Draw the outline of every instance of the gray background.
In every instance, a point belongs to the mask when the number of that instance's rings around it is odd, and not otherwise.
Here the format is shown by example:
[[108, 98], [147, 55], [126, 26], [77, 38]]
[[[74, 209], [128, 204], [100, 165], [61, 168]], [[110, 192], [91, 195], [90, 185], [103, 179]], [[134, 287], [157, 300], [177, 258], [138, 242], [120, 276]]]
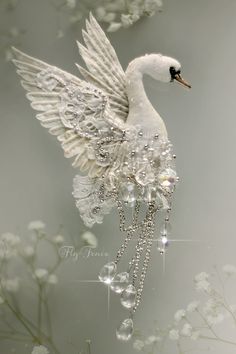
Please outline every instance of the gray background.
[[[177, 166], [181, 181], [176, 193], [172, 218], [173, 232], [172, 237], [195, 241], [173, 243], [167, 256], [165, 276], [162, 273], [162, 259], [154, 249], [151, 268], [147, 278], [142, 304], [136, 316], [136, 326], [146, 333], [150, 331], [155, 319], [163, 326], [171, 321], [174, 312], [195, 297], [192, 280], [195, 274], [203, 270], [211, 272], [213, 264], [235, 263], [235, 208], [236, 186], [235, 148], [236, 110], [235, 90], [236, 24], [236, 2], [232, 0], [164, 0], [163, 12], [128, 29], [109, 35], [124, 68], [134, 57], [151, 52], [160, 52], [177, 58], [181, 62], [183, 75], [194, 86], [190, 92], [174, 84], [166, 85], [145, 78], [146, 90], [154, 106], [164, 118], [177, 155]], [[0, 232], [11, 231], [24, 235], [27, 223], [34, 219], [43, 219], [52, 233], [62, 223], [68, 234], [78, 237], [85, 228], [74, 205], [74, 201], [71, 195], [73, 177], [76, 173], [71, 166], [71, 162], [65, 159], [58, 143], [39, 125], [19, 83], [14, 67], [1, 59], [0, 70], [0, 105], [1, 109], [0, 130]], [[67, 280], [60, 282], [54, 296], [55, 319], [54, 324], [57, 339], [63, 353], [77, 353], [83, 346], [86, 338], [92, 339], [92, 353], [100, 354], [109, 353], [134, 353], [131, 344], [123, 345], [116, 341], [114, 331], [117, 323], [126, 315], [115, 296], [111, 298], [110, 319], [107, 318], [106, 290], [98, 284], [77, 284], [77, 279], [96, 279], [98, 270], [107, 260], [98, 257], [69, 264], [65, 271]], [[68, 30], [63, 38], [56, 39], [57, 25], [53, 12], [46, 0], [23, 0], [11, 17], [0, 14], [1, 29], [14, 25], [28, 30], [23, 39], [21, 49], [32, 55], [76, 74], [75, 62], [81, 63], [75, 43], [75, 38], [81, 41], [81, 27], [75, 32]], [[99, 239], [99, 249], [107, 251], [112, 257], [121, 240], [117, 216], [114, 212], [103, 224], [92, 229]], [[222, 353], [223, 346], [218, 345], [213, 353]], [[232, 353], [236, 350], [226, 346], [223, 352]], [[67, 343], [70, 338], [75, 347]], [[174, 349], [168, 353], [175, 353]]]

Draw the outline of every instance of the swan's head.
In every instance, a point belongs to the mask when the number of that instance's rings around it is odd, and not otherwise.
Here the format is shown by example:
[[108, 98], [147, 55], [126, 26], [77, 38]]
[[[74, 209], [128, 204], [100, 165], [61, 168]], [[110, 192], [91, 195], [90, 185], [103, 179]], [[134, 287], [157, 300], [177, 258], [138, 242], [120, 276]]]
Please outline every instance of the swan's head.
[[158, 54], [150, 54], [148, 59], [149, 63], [147, 72], [145, 72], [155, 79], [166, 83], [176, 81], [182, 85], [186, 87], [191, 88], [191, 87], [181, 76], [181, 65], [176, 59]]

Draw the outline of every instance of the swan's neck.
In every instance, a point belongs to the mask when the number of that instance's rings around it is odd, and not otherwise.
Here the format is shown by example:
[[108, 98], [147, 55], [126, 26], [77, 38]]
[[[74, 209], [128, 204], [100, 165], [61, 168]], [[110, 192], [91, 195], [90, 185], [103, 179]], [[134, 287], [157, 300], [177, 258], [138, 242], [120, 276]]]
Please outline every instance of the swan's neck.
[[166, 136], [167, 135], [166, 130], [164, 123], [162, 119], [158, 113], [153, 107], [146, 94], [143, 83], [143, 75], [146, 74], [151, 75], [153, 68], [153, 64], [152, 55], [149, 55], [134, 59], [128, 66], [126, 73], [126, 89], [128, 97], [129, 103], [129, 114], [127, 120], [127, 124], [134, 124], [141, 125], [145, 127], [151, 131], [156, 130], [161, 130], [161, 133]]

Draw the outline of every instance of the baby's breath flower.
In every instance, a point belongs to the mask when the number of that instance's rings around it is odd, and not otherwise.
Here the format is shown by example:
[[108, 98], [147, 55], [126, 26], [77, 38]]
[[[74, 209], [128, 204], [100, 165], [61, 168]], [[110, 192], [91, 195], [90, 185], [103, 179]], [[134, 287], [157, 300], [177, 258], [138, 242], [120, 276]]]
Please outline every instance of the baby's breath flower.
[[188, 304], [187, 308], [187, 312], [191, 313], [196, 311], [197, 310], [199, 305], [199, 301], [192, 301], [192, 302]]
[[95, 10], [96, 18], [99, 20], [97, 21], [102, 21], [106, 14], [106, 9], [102, 6], [100, 6], [96, 8]]
[[76, 6], [76, 0], [66, 0], [66, 2], [67, 6], [71, 9], [74, 9]]
[[161, 340], [161, 338], [154, 335], [149, 336], [145, 341], [146, 346], [147, 345], [151, 345]]
[[213, 314], [206, 316], [206, 319], [209, 325], [212, 326], [213, 326], [220, 323], [224, 320], [224, 316], [223, 313], [216, 313], [214, 314]]
[[20, 240], [19, 236], [13, 234], [8, 232], [9, 233], [5, 233], [0, 236], [0, 259], [9, 259], [17, 255], [17, 250], [19, 243], [20, 245]]
[[173, 329], [169, 331], [169, 339], [175, 341], [179, 340], [180, 336], [179, 335], [179, 331], [175, 329]]
[[200, 332], [198, 331], [193, 331], [190, 338], [193, 340], [197, 340], [199, 338], [200, 334]]
[[19, 289], [19, 278], [15, 277], [16, 278], [8, 279], [2, 279], [1, 282], [2, 288], [7, 291], [12, 293], [16, 293]]
[[54, 274], [50, 274], [48, 277], [47, 282], [52, 285], [54, 285], [58, 283], [58, 277]]
[[64, 240], [64, 237], [62, 235], [58, 234], [59, 235], [54, 236], [53, 241], [55, 244], [59, 245], [63, 244]]
[[185, 316], [186, 315], [186, 311], [183, 309], [178, 310], [176, 313], [175, 312], [174, 318], [177, 323], [181, 321]]
[[211, 291], [211, 286], [208, 280], [203, 280], [196, 282], [195, 287], [195, 289], [198, 291], [204, 291], [208, 293], [208, 295]]
[[81, 239], [85, 242], [86, 246], [90, 246], [92, 248], [96, 248], [98, 244], [97, 238], [96, 237], [92, 232], [88, 231], [87, 231], [82, 234]]
[[122, 24], [118, 22], [111, 22], [108, 28], [107, 29], [108, 32], [115, 32], [121, 28], [122, 26]]
[[31, 221], [28, 225], [28, 230], [33, 231], [41, 231], [45, 229], [45, 225], [42, 221], [38, 220], [36, 221]]
[[23, 256], [26, 258], [30, 258], [34, 257], [35, 253], [35, 249], [30, 245], [27, 245], [23, 250]]
[[47, 269], [39, 268], [37, 269], [36, 269], [34, 273], [34, 277], [40, 281], [40, 282], [44, 282], [47, 281], [48, 277], [48, 271]]
[[200, 272], [202, 273], [197, 274], [194, 279], [196, 281], [194, 282], [204, 281], [208, 280], [210, 276], [209, 275], [209, 274], [205, 272]]
[[40, 345], [41, 346], [35, 346], [32, 351], [32, 354], [49, 354], [49, 353], [48, 349], [44, 346]]
[[192, 334], [192, 327], [189, 323], [185, 323], [181, 331], [181, 335], [188, 337], [190, 337]]
[[133, 348], [137, 350], [138, 351], [140, 351], [144, 348], [145, 344], [142, 340], [136, 339], [133, 344]]
[[225, 273], [229, 276], [234, 275], [236, 274], [236, 267], [233, 265], [228, 264], [224, 265], [222, 269], [224, 273]]

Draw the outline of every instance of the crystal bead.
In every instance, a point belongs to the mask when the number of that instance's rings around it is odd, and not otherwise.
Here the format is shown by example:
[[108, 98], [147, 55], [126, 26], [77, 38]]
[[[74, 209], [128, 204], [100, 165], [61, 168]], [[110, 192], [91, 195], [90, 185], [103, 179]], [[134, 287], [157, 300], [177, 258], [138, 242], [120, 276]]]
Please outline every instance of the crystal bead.
[[116, 293], [120, 294], [126, 288], [127, 284], [129, 281], [129, 273], [125, 272], [124, 272], [117, 274], [114, 278], [111, 284], [110, 288]]
[[136, 297], [136, 291], [135, 287], [131, 284], [129, 284], [123, 291], [121, 295], [121, 304], [125, 307], [129, 309], [133, 307], [135, 305]]
[[144, 201], [148, 202], [152, 202], [152, 201], [156, 200], [157, 196], [157, 192], [155, 187], [153, 186], [147, 186], [144, 190], [144, 192], [143, 197]]
[[122, 341], [126, 341], [130, 340], [133, 334], [133, 320], [130, 318], [123, 320], [116, 330], [116, 334], [117, 338], [118, 339]]
[[138, 194], [136, 186], [131, 182], [124, 182], [126, 183], [122, 183], [121, 188], [121, 196], [123, 201], [129, 204], [131, 204], [131, 206], [133, 206], [138, 197]]
[[167, 236], [164, 236], [164, 235], [160, 237], [157, 241], [157, 248], [160, 253], [163, 254], [165, 253], [168, 246], [169, 246], [169, 242]]
[[167, 199], [162, 193], [158, 192], [157, 193], [157, 199], [156, 199], [158, 203], [159, 207], [165, 210], [169, 208], [170, 206], [169, 201]]
[[170, 222], [166, 221], [164, 221], [161, 226], [160, 229], [160, 233], [163, 237], [164, 236], [168, 237], [171, 231], [171, 226]]
[[173, 191], [175, 186], [178, 179], [176, 172], [176, 171], [170, 168], [167, 168], [162, 171], [161, 172], [158, 177], [160, 185], [164, 189], [168, 192], [172, 192]]
[[115, 263], [114, 262], [110, 262], [106, 264], [102, 267], [102, 268], [100, 272], [98, 277], [100, 281], [106, 284], [111, 284], [112, 281], [115, 276], [117, 268]]

